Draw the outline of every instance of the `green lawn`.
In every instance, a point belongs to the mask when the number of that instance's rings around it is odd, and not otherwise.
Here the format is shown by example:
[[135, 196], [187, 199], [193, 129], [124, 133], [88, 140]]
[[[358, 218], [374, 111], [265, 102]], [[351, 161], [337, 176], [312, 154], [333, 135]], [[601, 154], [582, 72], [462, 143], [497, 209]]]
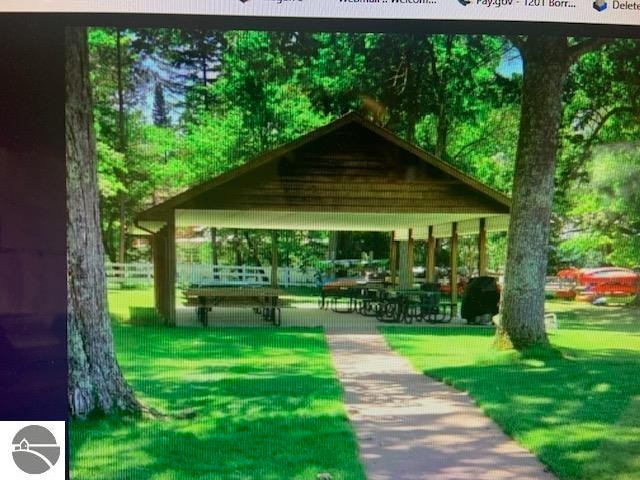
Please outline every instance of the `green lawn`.
[[364, 472], [358, 460], [356, 442], [341, 399], [342, 391], [331, 364], [323, 333], [319, 330], [271, 329], [226, 329], [222, 330], [172, 329], [133, 326], [129, 322], [130, 306], [147, 307], [151, 305], [152, 293], [148, 290], [112, 290], [109, 296], [114, 322], [114, 334], [120, 363], [126, 376], [145, 404], [169, 413], [193, 409], [197, 412], [195, 419], [137, 420], [128, 418], [76, 421], [71, 423], [71, 477], [75, 479], [147, 479], [151, 480], [188, 479], [262, 479], [266, 480], [315, 479], [320, 472], [329, 472], [333, 479], [364, 480]]
[[549, 302], [547, 309], [558, 313], [560, 329], [550, 336], [552, 342], [564, 355], [518, 355], [513, 352], [497, 352], [492, 349], [492, 331], [472, 328], [427, 328], [409, 331], [391, 327], [382, 329], [392, 347], [407, 357], [417, 369], [469, 393], [486, 413], [498, 422], [506, 432], [534, 453], [562, 479], [599, 480], [640, 480], [640, 311], [622, 307], [597, 307], [576, 303]]

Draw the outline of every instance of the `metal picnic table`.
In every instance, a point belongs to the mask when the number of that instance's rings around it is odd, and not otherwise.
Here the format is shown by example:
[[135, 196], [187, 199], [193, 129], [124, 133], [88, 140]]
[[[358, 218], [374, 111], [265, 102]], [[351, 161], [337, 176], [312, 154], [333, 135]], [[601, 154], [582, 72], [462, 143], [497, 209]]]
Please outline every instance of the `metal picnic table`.
[[[336, 313], [350, 313], [357, 312], [365, 315], [369, 315], [373, 314], [373, 303], [379, 296], [379, 292], [384, 290], [385, 286], [384, 282], [366, 280], [364, 279], [345, 278], [332, 281], [327, 283], [322, 286], [321, 290], [320, 309], [327, 308], [327, 299], [330, 299], [329, 308]], [[346, 306], [339, 306], [340, 300], [346, 300]]]
[[376, 314], [378, 321], [388, 321], [411, 324], [414, 320], [419, 322], [423, 321], [431, 323], [447, 323], [451, 321], [451, 315], [447, 316], [443, 314], [441, 319], [438, 318], [440, 311], [440, 292], [415, 289], [400, 289], [396, 290], [389, 290], [384, 298], [379, 302]]

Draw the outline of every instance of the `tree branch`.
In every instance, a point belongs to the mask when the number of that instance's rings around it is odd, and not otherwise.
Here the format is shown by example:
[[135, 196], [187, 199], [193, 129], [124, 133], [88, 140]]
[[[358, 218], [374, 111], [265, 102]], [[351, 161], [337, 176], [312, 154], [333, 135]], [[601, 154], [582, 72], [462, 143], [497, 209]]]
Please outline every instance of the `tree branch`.
[[589, 150], [592, 145], [595, 141], [601, 129], [602, 129], [609, 119], [616, 115], [623, 113], [628, 113], [637, 115], [638, 111], [631, 107], [625, 106], [618, 106], [609, 111], [599, 120], [590, 136], [585, 145], [585, 150]]
[[612, 39], [600, 38], [594, 38], [585, 40], [570, 47], [569, 48], [568, 60], [570, 65], [574, 63], [583, 55], [589, 52], [596, 50], [605, 45], [613, 41]]

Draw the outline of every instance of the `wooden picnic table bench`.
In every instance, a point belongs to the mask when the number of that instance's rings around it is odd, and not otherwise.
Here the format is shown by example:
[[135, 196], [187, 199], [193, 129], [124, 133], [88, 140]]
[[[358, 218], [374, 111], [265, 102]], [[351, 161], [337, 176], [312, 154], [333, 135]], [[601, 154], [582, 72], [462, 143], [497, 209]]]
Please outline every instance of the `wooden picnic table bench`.
[[276, 326], [281, 325], [281, 313], [279, 305], [279, 297], [285, 293], [279, 288], [255, 286], [191, 286], [183, 291], [186, 306], [195, 307], [198, 319], [204, 326], [208, 326], [208, 313], [213, 307], [224, 306], [228, 307], [239, 306], [250, 306], [266, 320], [270, 321]]

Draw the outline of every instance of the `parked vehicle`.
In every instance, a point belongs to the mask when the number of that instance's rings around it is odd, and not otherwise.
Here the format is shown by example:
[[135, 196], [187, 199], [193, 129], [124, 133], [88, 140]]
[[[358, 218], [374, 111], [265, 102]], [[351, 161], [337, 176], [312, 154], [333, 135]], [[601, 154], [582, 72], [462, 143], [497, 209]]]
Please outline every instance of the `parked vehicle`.
[[554, 291], [555, 285], [555, 296], [559, 298], [567, 298], [593, 302], [604, 297], [625, 297], [632, 296], [637, 293], [640, 280], [640, 274], [630, 269], [615, 267], [601, 267], [599, 268], [578, 269], [572, 268], [559, 271], [555, 281], [547, 281], [548, 292]]
[[577, 280], [574, 278], [561, 275], [562, 272], [558, 272], [558, 276], [554, 277], [548, 277], [545, 286], [545, 293], [548, 298], [558, 298], [568, 300], [574, 300], [577, 295]]

